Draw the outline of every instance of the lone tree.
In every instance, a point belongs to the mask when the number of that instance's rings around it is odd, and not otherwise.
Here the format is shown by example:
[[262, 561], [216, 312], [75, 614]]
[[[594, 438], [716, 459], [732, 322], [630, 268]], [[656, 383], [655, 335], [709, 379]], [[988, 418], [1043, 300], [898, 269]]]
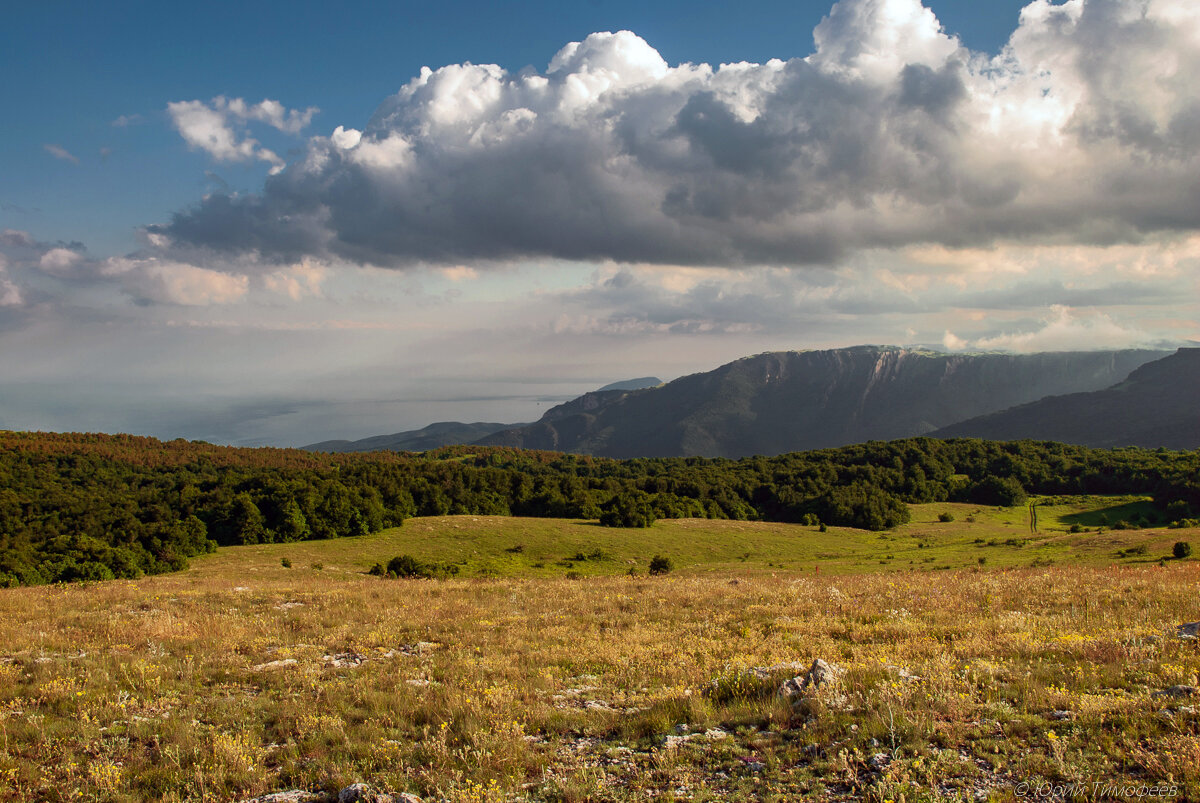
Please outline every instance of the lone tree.
[[1192, 555], [1192, 547], [1190, 542], [1181, 541], [1174, 543], [1173, 550], [1173, 556], [1177, 559], [1184, 559]]
[[660, 575], [669, 573], [673, 568], [673, 564], [669, 557], [656, 554], [651, 560], [649, 566], [649, 573], [652, 575]]

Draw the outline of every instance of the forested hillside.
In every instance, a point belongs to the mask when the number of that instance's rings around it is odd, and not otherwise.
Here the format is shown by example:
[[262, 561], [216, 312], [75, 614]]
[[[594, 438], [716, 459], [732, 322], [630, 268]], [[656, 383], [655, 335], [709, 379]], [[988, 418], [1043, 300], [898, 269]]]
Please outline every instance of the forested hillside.
[[0, 433], [0, 585], [136, 576], [182, 569], [188, 557], [226, 545], [355, 536], [399, 524], [412, 515], [480, 514], [603, 519], [610, 523], [647, 524], [655, 518], [697, 517], [819, 522], [881, 530], [908, 520], [907, 503], [953, 500], [993, 505], [1021, 504], [1027, 493], [1145, 493], [1154, 495], [1164, 523], [1200, 512], [1200, 456], [1195, 452], [1090, 449], [1053, 443], [915, 439], [862, 444], [838, 449], [739, 459], [678, 458], [618, 460], [504, 448], [452, 447], [425, 453], [322, 454], [285, 449], [244, 449], [128, 436], [4, 433]]

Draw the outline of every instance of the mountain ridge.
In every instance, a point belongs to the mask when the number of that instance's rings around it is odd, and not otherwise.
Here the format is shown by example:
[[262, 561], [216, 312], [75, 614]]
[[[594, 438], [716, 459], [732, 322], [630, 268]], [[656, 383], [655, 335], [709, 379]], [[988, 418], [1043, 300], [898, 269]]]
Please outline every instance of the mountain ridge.
[[1190, 449], [1200, 447], [1200, 411], [1197, 406], [1200, 395], [1200, 348], [1181, 348], [1172, 355], [1140, 366], [1121, 382], [1099, 391], [1052, 396], [951, 425], [933, 433], [935, 437], [977, 437], [992, 440], [1032, 439], [1061, 441], [1086, 446], [1107, 448], [1133, 446], [1148, 448]]
[[857, 442], [925, 435], [954, 423], [1052, 395], [1103, 389], [1123, 379], [1136, 368], [1168, 353], [1163, 351], [1051, 352], [1027, 355], [995, 353], [946, 354], [923, 349], [866, 345], [837, 349], [760, 353], [650, 389], [587, 394], [550, 410], [538, 422], [485, 435], [477, 444], [569, 451], [608, 457], [712, 456], [731, 457], [833, 447]]

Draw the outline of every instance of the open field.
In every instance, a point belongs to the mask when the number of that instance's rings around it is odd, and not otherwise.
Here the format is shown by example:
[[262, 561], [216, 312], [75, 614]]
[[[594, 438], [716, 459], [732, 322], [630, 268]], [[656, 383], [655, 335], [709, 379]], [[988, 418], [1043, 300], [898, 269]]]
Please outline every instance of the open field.
[[[1112, 523], [1152, 509], [1144, 497], [1077, 498], [1061, 503], [1038, 506], [1039, 532], [1030, 532], [1028, 508], [991, 508], [970, 504], [942, 503], [911, 506], [912, 521], [889, 532], [874, 532], [833, 526], [821, 533], [818, 527], [779, 523], [696, 519], [660, 520], [650, 529], [607, 528], [588, 521], [481, 516], [448, 516], [411, 519], [401, 528], [333, 543], [318, 541], [239, 547], [193, 560], [194, 570], [205, 574], [229, 571], [272, 572], [285, 557], [298, 569], [320, 563], [326, 571], [358, 573], [402, 553], [419, 559], [460, 565], [460, 577], [555, 577], [646, 573], [649, 561], [658, 552], [671, 558], [677, 571], [692, 574], [731, 574], [785, 569], [819, 574], [951, 568], [1041, 566], [1061, 561], [1073, 564], [1152, 563], [1169, 554], [1180, 531], [1164, 529], [1069, 533], [1070, 524], [1098, 528], [1102, 515]], [[1144, 544], [1147, 554], [1118, 558], [1118, 550]], [[954, 518], [947, 523], [938, 520], [945, 512]]]
[[[411, 520], [401, 529], [355, 539], [222, 549], [179, 574], [97, 584], [9, 589], [0, 594], [0, 797], [9, 800], [235, 800], [282, 789], [336, 790], [358, 780], [436, 800], [841, 800], [1014, 799], [1021, 783], [1079, 784], [1079, 799], [1095, 799], [1094, 780], [1124, 791], [1155, 783], [1176, 791], [1165, 799], [1193, 799], [1200, 782], [1200, 701], [1152, 696], [1171, 685], [1198, 685], [1198, 642], [1176, 637], [1175, 626], [1200, 619], [1200, 561], [1159, 561], [1176, 540], [1200, 541], [1197, 530], [1127, 530], [1071, 534], [1069, 524], [1134, 501], [1092, 499], [1039, 508], [1039, 534], [1030, 534], [1027, 510], [941, 504], [914, 507], [913, 522], [889, 533], [724, 521], [663, 521], [648, 530], [612, 530], [578, 522], [464, 516]], [[463, 561], [459, 580], [383, 580], [364, 569], [402, 552], [427, 560]], [[793, 706], [774, 690], [817, 657], [845, 669], [841, 680]], [[655, 552], [671, 556], [677, 569], [668, 576], [646, 577], [646, 562]], [[1145, 544], [1145, 554], [1120, 559], [1116, 552]]]

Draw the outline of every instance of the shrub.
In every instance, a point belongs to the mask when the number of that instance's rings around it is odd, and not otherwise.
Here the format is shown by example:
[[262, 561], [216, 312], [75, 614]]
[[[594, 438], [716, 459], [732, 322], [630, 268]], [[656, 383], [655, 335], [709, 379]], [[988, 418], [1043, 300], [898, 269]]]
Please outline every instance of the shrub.
[[1074, 523], [1070, 526], [1069, 531], [1071, 533], [1079, 533], [1083, 531], [1082, 526], [1078, 523]]
[[1174, 543], [1173, 550], [1173, 556], [1177, 559], [1184, 559], [1192, 555], [1192, 547], [1190, 542], [1182, 541]]
[[399, 577], [432, 577], [431, 568], [423, 562], [408, 554], [392, 557], [386, 566], [387, 574]]
[[291, 560], [287, 557], [283, 557], [281, 560], [281, 566], [285, 568], [291, 568], [292, 564]]
[[659, 555], [655, 555], [651, 560], [649, 566], [649, 573], [652, 575], [660, 575], [668, 573], [673, 570], [673, 564], [669, 557]]
[[943, 512], [938, 515], [939, 522], [947, 523], [955, 520], [954, 514], [947, 512]]

